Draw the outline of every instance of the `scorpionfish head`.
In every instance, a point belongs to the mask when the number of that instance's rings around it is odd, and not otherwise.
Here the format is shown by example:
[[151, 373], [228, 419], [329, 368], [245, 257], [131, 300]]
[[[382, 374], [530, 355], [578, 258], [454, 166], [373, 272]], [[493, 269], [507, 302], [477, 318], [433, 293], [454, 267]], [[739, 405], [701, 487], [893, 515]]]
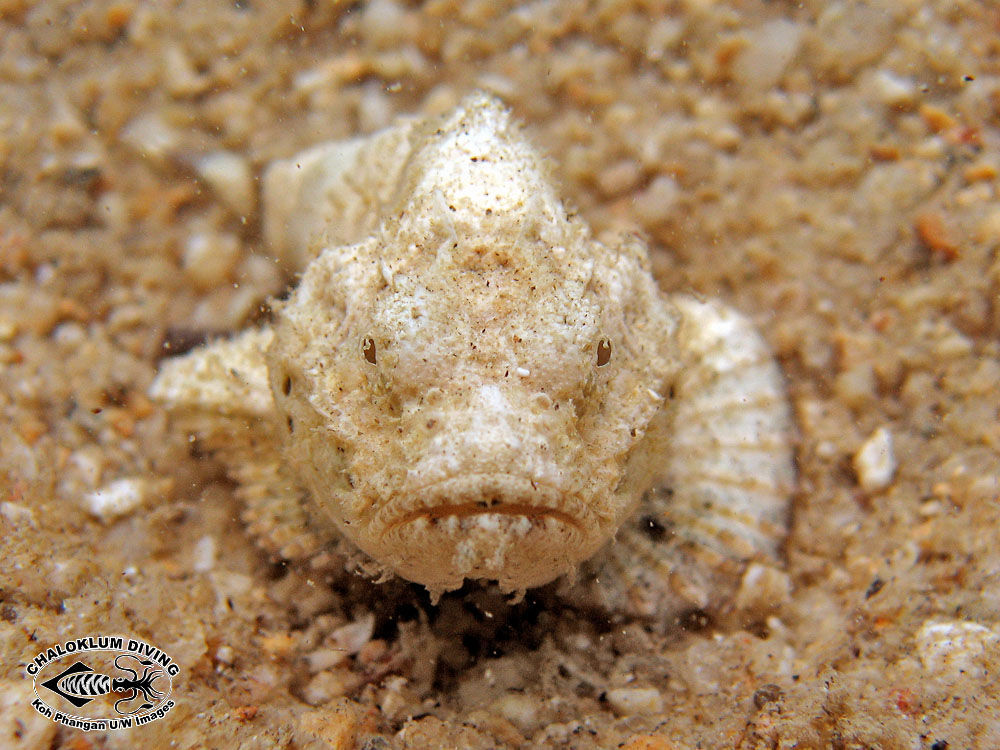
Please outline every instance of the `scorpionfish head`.
[[326, 249], [308, 268], [297, 290], [278, 310], [274, 341], [268, 356], [273, 393], [287, 428], [287, 453], [308, 480], [313, 497], [354, 543], [386, 569], [438, 592], [458, 588], [467, 577], [497, 580], [505, 591], [523, 591], [571, 570], [610, 539], [651, 481], [668, 427], [669, 391], [676, 369], [677, 313], [656, 289], [643, 245], [635, 240], [609, 246], [595, 240], [581, 221], [568, 215], [549, 182], [544, 163], [498, 103], [479, 94], [449, 116], [414, 132], [414, 148], [394, 202], [374, 236], [355, 245]]

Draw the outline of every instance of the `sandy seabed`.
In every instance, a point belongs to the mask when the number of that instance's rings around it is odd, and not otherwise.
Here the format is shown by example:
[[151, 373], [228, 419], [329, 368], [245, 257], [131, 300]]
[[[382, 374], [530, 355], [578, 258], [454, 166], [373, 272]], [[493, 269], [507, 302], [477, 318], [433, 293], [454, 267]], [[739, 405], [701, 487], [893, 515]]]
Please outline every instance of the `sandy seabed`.
[[[0, 522], [0, 746], [14, 748], [543, 748], [1000, 748], [1000, 394], [1000, 6], [986, 1], [629, 2], [425, 3], [51, 1], [0, 0]], [[267, 300], [293, 282], [270, 258], [261, 234], [257, 179], [266, 164], [316, 142], [378, 130], [402, 112], [441, 113], [476, 86], [501, 95], [548, 154], [564, 194], [599, 233], [638, 232], [648, 238], [662, 287], [720, 297], [755, 318], [783, 365], [797, 420], [799, 485], [785, 554], [792, 591], [663, 624], [575, 610], [545, 588], [512, 606], [484, 587], [469, 586], [433, 607], [415, 586], [321, 579], [264, 556], [241, 521], [231, 482], [145, 395], [160, 358], [267, 316]], [[128, 731], [86, 733], [60, 726], [34, 712], [27, 662], [53, 643], [107, 632], [153, 643], [181, 665], [169, 715]]]

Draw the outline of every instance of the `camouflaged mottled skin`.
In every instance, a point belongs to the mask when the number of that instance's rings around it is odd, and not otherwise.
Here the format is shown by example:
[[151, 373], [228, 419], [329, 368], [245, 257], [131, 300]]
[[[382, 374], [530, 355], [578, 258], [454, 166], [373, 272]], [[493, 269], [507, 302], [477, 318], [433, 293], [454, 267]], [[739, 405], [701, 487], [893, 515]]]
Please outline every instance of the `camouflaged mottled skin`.
[[441, 118], [407, 119], [370, 137], [326, 144], [271, 166], [265, 176], [265, 232], [276, 255], [303, 276], [291, 297], [275, 306], [273, 323], [165, 362], [151, 392], [186, 427], [217, 451], [239, 483], [252, 527], [271, 549], [289, 558], [313, 557], [332, 540], [366, 569], [422, 583], [435, 595], [473, 579], [497, 580], [504, 591], [524, 591], [586, 566], [566, 591], [587, 601], [649, 614], [709, 604], [714, 591], [737, 580], [748, 561], [774, 561], [783, 536], [793, 477], [789, 411], [779, 371], [762, 339], [743, 316], [718, 303], [661, 293], [650, 273], [646, 247], [634, 236], [609, 246], [594, 239], [583, 221], [567, 213], [548, 176], [546, 165], [497, 99], [477, 92]]

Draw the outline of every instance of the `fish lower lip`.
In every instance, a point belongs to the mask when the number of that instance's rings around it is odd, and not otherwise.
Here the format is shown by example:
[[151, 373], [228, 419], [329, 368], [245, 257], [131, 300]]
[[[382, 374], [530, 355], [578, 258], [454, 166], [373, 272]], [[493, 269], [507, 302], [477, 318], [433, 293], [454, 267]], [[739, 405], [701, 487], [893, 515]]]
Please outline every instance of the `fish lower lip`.
[[444, 504], [418, 508], [402, 515], [392, 522], [393, 527], [420, 519], [435, 520], [448, 517], [466, 517], [491, 514], [510, 516], [520, 516], [535, 520], [550, 518], [567, 524], [576, 528], [582, 528], [580, 520], [564, 510], [527, 503], [505, 502], [490, 504], [483, 502], [467, 502], [455, 504]]

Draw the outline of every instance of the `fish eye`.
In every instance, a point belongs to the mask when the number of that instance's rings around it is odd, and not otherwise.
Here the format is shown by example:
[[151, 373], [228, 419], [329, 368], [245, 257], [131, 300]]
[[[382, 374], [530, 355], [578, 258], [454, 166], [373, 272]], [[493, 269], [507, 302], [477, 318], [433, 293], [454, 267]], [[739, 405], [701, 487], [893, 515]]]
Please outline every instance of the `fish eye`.
[[362, 349], [365, 360], [369, 363], [373, 365], [377, 364], [376, 347], [374, 340], [370, 337], [366, 337], [364, 340]]
[[597, 347], [596, 362], [596, 367], [602, 367], [608, 364], [611, 358], [612, 348], [610, 340], [607, 338], [603, 338], [599, 340]]

